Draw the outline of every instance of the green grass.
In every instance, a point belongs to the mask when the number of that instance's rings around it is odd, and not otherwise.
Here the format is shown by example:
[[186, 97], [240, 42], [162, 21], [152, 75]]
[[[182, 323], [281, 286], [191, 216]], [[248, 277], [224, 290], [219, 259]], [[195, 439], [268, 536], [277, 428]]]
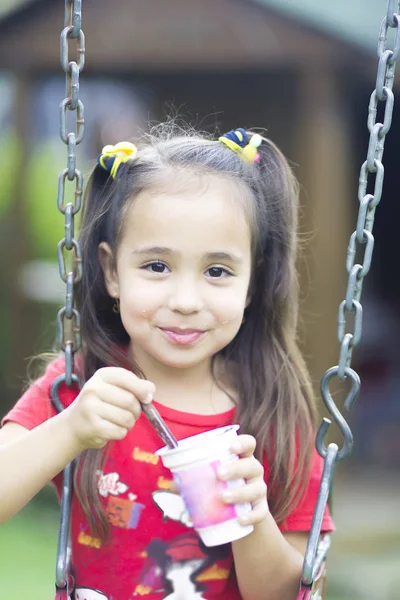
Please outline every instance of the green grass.
[[[0, 527], [0, 575], [1, 585], [0, 596], [1, 600], [11, 599], [44, 600], [54, 600], [54, 588], [55, 564], [58, 530], [58, 508], [47, 500], [44, 505], [40, 500], [32, 503], [9, 521]], [[324, 600], [352, 600], [334, 595], [328, 597]]]
[[34, 506], [28, 506], [16, 516], [0, 527], [0, 559], [1, 599], [53, 600], [54, 596], [55, 561], [57, 542], [58, 515], [53, 508], [39, 510]]

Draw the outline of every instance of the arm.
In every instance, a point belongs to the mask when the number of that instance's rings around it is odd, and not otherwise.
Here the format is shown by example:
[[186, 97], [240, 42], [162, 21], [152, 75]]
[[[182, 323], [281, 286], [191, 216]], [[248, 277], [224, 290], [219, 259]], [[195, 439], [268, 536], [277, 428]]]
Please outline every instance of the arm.
[[[299, 590], [303, 561], [303, 555], [284, 538], [270, 513], [261, 523], [254, 526], [254, 532], [232, 544], [236, 573], [239, 587], [243, 600], [295, 600]], [[300, 533], [298, 546], [304, 540], [304, 551], [307, 539], [307, 533]]]
[[21, 509], [74, 458], [79, 454], [82, 449], [65, 423], [65, 415], [62, 413], [40, 425], [31, 431], [13, 422], [7, 423], [0, 432], [0, 478], [2, 490], [2, 496], [0, 502], [0, 524], [4, 523]]
[[130, 371], [115, 367], [106, 367], [97, 371], [86, 383], [77, 397], [63, 412], [47, 420], [30, 431], [14, 422], [7, 422], [0, 432], [0, 476], [1, 486], [0, 509], [0, 524], [9, 519], [31, 500], [33, 496], [57, 475], [73, 459], [84, 450], [90, 448], [102, 448], [110, 441], [123, 439], [134, 425], [141, 412], [141, 402], [149, 402], [154, 392], [154, 385], [147, 381], [139, 379]]
[[242, 435], [237, 438], [233, 451], [240, 455], [240, 460], [229, 465], [223, 479], [234, 479], [240, 477], [246, 478], [246, 485], [231, 492], [231, 497], [224, 500], [231, 503], [252, 502], [253, 509], [250, 514], [239, 519], [242, 524], [253, 524], [254, 530], [251, 534], [232, 543], [233, 554], [238, 584], [243, 600], [295, 600], [299, 589], [303, 560], [307, 539], [307, 533], [287, 534], [287, 538], [281, 533], [268, 508], [265, 482], [263, 478], [263, 468], [253, 455], [256, 441], [252, 436]]

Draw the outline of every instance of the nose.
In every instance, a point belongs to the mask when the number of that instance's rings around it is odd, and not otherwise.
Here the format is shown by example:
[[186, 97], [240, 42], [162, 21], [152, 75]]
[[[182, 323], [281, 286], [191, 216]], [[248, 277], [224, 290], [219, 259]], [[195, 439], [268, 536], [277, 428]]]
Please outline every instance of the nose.
[[172, 283], [168, 306], [171, 311], [179, 312], [183, 314], [189, 314], [198, 312], [203, 308], [204, 304], [200, 288], [200, 284], [191, 277], [182, 277], [178, 278], [175, 278]]

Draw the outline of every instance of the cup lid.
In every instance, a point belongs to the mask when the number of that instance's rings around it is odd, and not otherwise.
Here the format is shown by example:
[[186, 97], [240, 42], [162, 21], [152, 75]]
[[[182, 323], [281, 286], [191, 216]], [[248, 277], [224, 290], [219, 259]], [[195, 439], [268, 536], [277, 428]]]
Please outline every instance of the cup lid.
[[198, 461], [206, 458], [211, 455], [227, 451], [240, 426], [238, 424], [234, 424], [211, 430], [180, 440], [177, 448], [172, 448], [164, 447], [156, 451], [155, 454], [161, 457], [165, 466], [169, 468], [175, 468], [188, 463]]

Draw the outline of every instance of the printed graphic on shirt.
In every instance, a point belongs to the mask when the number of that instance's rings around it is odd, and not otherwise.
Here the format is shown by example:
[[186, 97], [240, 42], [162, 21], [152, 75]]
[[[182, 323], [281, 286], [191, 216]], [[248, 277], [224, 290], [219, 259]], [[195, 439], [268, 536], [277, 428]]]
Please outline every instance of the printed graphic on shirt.
[[[229, 570], [219, 568], [215, 561], [229, 557], [230, 551], [229, 544], [211, 548], [206, 547], [194, 532], [189, 532], [166, 542], [160, 539], [155, 539], [147, 546], [145, 554], [146, 558], [140, 582], [135, 591], [135, 596], [145, 596], [153, 592], [164, 593], [163, 600], [205, 600], [203, 594], [208, 587], [203, 583], [208, 580], [219, 579], [227, 579], [229, 575]], [[170, 519], [181, 523], [189, 528], [194, 527], [182, 499], [179, 495], [168, 491], [159, 491], [152, 493], [153, 500], [158, 508], [162, 511], [164, 520]]]
[[172, 479], [167, 479], [163, 476], [159, 476], [157, 482], [157, 487], [160, 489], [168, 490], [171, 489], [173, 481]]
[[109, 600], [107, 596], [101, 592], [92, 588], [76, 587], [74, 593], [74, 600]]
[[130, 494], [128, 499], [125, 499], [117, 497], [109, 497], [106, 509], [106, 516], [111, 525], [121, 528], [128, 529], [136, 529], [139, 524], [142, 512], [146, 505], [136, 502], [137, 495]]
[[128, 490], [128, 486], [124, 483], [119, 480], [119, 474], [115, 472], [104, 474], [100, 471], [97, 471], [98, 479], [98, 489], [100, 496], [106, 497], [109, 495], [117, 496], [123, 494]]
[[[202, 581], [221, 580], [227, 580], [230, 574], [230, 570], [226, 568], [221, 567], [215, 562], [209, 569], [207, 569], [197, 576], [196, 580], [200, 582]], [[222, 557], [217, 557], [220, 559]]]
[[146, 549], [147, 558], [142, 573], [141, 580], [135, 591], [135, 596], [145, 596], [151, 593], [164, 593], [163, 600], [205, 600], [204, 594], [207, 589], [205, 581], [216, 579], [227, 579], [229, 575], [228, 569], [219, 569], [215, 562], [228, 557], [230, 553], [230, 544], [207, 548], [193, 532], [188, 532], [168, 542], [158, 539], [153, 540]]
[[149, 464], [157, 465], [160, 461], [160, 457], [155, 454], [154, 453], [142, 450], [138, 447], [135, 447], [133, 451], [132, 456], [133, 460], [146, 463]]
[[81, 524], [80, 527], [80, 531], [78, 535], [78, 539], [77, 540], [79, 544], [97, 549], [101, 548], [102, 544], [101, 539], [96, 537], [92, 537], [88, 532], [90, 527], [87, 524], [86, 526]]
[[169, 491], [156, 491], [151, 494], [155, 505], [162, 511], [164, 522], [168, 519], [179, 522], [189, 528], [194, 527], [183, 500], [180, 495]]
[[101, 496], [108, 499], [107, 505], [105, 510], [107, 518], [110, 524], [116, 527], [130, 529], [136, 529], [139, 523], [141, 514], [146, 505], [137, 502], [137, 495], [132, 493], [128, 493], [128, 498], [121, 498], [120, 496], [128, 491], [128, 485], [120, 480], [120, 476], [117, 472], [105, 473], [98, 471], [98, 491]]

